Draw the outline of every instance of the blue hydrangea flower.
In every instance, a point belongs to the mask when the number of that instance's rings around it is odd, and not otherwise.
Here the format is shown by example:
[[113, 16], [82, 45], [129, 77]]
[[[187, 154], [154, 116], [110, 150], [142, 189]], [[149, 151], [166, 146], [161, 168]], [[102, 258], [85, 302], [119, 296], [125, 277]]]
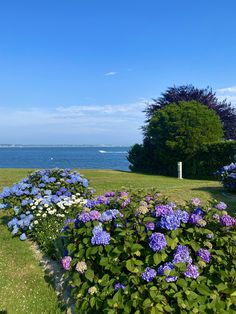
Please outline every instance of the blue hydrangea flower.
[[7, 206], [7, 204], [1, 203], [0, 204], [0, 209], [5, 209]]
[[9, 221], [8, 224], [8, 228], [15, 227], [13, 226], [17, 225], [18, 221], [18, 219], [14, 217], [14, 218]]
[[165, 278], [166, 282], [170, 283], [168, 282], [174, 282], [179, 278], [175, 276], [168, 276]]
[[187, 223], [189, 219], [189, 215], [186, 211], [180, 210], [175, 210], [174, 213], [178, 219], [184, 223]]
[[16, 215], [19, 213], [20, 208], [16, 206], [13, 208]]
[[10, 196], [11, 194], [11, 189], [7, 187], [5, 187], [0, 195], [0, 199], [6, 198]]
[[180, 220], [177, 215], [173, 214], [169, 214], [171, 215], [168, 215], [161, 217], [160, 223], [160, 227], [164, 229], [171, 230], [176, 230], [179, 226], [180, 228]]
[[184, 262], [187, 263], [192, 263], [192, 259], [190, 255], [189, 250], [187, 246], [179, 245], [178, 245], [175, 250], [173, 260], [172, 262], [175, 264], [176, 263]]
[[193, 214], [199, 215], [202, 216], [206, 215], [206, 212], [201, 209], [203, 208], [197, 207], [198, 208], [194, 209]]
[[165, 248], [167, 244], [166, 241], [164, 234], [160, 233], [154, 233], [150, 236], [149, 241], [149, 246], [152, 250], [156, 252], [161, 250]]
[[119, 210], [115, 209], [109, 209], [102, 213], [99, 219], [99, 221], [103, 222], [110, 221], [118, 217], [119, 216], [123, 217], [122, 216], [124, 215], [120, 213]]
[[157, 274], [156, 270], [153, 269], [149, 267], [147, 267], [144, 272], [143, 272], [141, 276], [143, 277], [141, 278], [148, 282], [150, 282], [155, 278]]
[[162, 275], [163, 276], [165, 275], [165, 271], [167, 272], [173, 270], [174, 268], [174, 264], [170, 262], [169, 262], [165, 263], [165, 264], [158, 267], [158, 275]]
[[26, 241], [27, 237], [25, 233], [22, 233], [20, 236], [20, 240], [24, 241], [25, 239]]
[[110, 234], [104, 231], [103, 232], [102, 226], [98, 225], [99, 226], [94, 227], [92, 232], [93, 234], [93, 236], [91, 240], [91, 244], [94, 245], [104, 245], [104, 246], [109, 244], [110, 240]]
[[16, 224], [13, 228], [12, 233], [12, 235], [14, 235], [18, 233], [19, 229], [17, 225]]

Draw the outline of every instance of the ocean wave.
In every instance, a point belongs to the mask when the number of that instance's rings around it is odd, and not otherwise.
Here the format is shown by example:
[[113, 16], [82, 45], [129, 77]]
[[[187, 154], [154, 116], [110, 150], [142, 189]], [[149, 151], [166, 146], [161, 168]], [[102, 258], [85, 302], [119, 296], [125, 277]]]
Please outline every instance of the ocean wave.
[[106, 154], [125, 154], [128, 152], [126, 151], [109, 151], [99, 150], [99, 153]]

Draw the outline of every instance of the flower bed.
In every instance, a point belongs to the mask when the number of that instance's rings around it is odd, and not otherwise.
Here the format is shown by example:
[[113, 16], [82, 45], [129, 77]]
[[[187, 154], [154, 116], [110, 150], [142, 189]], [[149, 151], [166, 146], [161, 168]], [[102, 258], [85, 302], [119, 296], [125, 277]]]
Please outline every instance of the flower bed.
[[41, 170], [37, 171], [10, 187], [4, 188], [0, 195], [1, 203], [1, 208], [8, 208], [14, 210], [14, 215], [7, 225], [11, 230], [13, 235], [19, 236], [21, 240], [25, 240], [28, 235], [37, 242], [46, 253], [52, 256], [54, 253], [54, 241], [59, 235], [65, 219], [69, 215], [73, 215], [73, 211], [84, 204], [91, 193], [88, 187], [88, 183], [87, 179], [82, 177], [78, 172], [67, 169], [54, 169], [50, 170]]
[[153, 192], [149, 194], [139, 191], [135, 193], [123, 192], [109, 192], [92, 199], [87, 180], [69, 169], [38, 170], [10, 188], [5, 188], [0, 196], [2, 208], [10, 208], [14, 214], [8, 225], [14, 235], [18, 235], [22, 241], [29, 235], [51, 257], [63, 256], [61, 261], [65, 272], [65, 280], [71, 284], [76, 309], [78, 313], [192, 313], [236, 313], [236, 219], [227, 213], [227, 206], [224, 202], [213, 203], [203, 206], [197, 197], [182, 207]]
[[199, 199], [194, 199], [183, 207], [159, 198], [158, 194], [143, 195], [141, 193], [129, 195], [125, 192], [115, 194], [111, 192], [94, 200], [90, 200], [76, 218], [69, 220], [65, 223], [63, 236], [67, 238], [68, 244], [62, 264], [66, 272], [66, 277], [70, 279], [78, 313], [217, 313], [235, 313], [236, 267], [236, 246], [235, 219], [226, 212], [227, 205], [221, 202], [207, 207], [202, 206]]
[[232, 192], [236, 193], [236, 163], [232, 163], [229, 165], [225, 166], [219, 171], [217, 173], [219, 176], [221, 182], [226, 189]]

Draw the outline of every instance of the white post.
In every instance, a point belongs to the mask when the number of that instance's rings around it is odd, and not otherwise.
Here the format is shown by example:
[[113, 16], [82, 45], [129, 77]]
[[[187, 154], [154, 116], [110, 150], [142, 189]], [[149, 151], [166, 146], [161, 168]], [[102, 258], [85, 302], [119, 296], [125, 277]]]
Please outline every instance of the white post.
[[182, 174], [182, 162], [179, 162], [177, 163], [178, 167], [178, 179], [183, 179]]

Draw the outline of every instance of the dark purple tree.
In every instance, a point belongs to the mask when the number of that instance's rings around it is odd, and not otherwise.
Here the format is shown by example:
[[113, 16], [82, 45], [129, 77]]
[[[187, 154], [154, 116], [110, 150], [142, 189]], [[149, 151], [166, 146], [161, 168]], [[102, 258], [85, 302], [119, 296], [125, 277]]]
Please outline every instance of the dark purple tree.
[[[215, 111], [219, 116], [223, 127], [225, 139], [232, 139], [236, 140], [236, 110], [232, 107], [231, 103], [226, 100], [221, 101], [216, 97], [216, 93], [213, 92], [211, 88], [208, 87], [204, 89], [197, 88], [192, 85], [184, 85], [178, 86], [169, 87], [166, 91], [162, 93], [160, 97], [156, 99], [153, 99], [153, 103], [149, 104], [145, 110], [147, 118], [148, 123], [154, 112], [167, 105], [173, 103], [179, 104], [182, 101], [195, 101], [202, 104]], [[143, 128], [145, 134], [146, 127]]]

